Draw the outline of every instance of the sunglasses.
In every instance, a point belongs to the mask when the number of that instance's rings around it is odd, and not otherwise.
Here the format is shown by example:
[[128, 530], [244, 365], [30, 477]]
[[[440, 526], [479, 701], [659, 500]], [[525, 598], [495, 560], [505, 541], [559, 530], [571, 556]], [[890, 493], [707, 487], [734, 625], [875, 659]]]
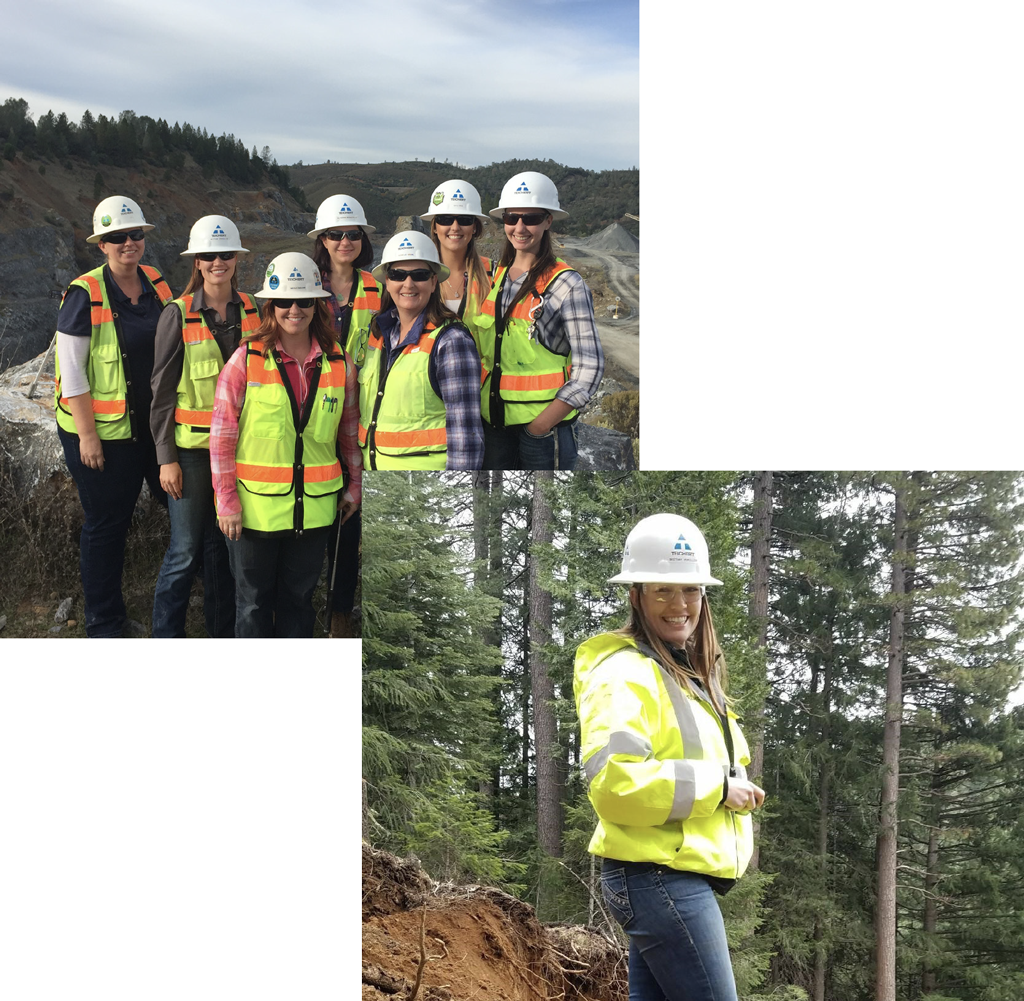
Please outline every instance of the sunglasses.
[[274, 299], [273, 304], [277, 309], [287, 310], [291, 308], [293, 304], [298, 306], [299, 308], [304, 309], [311, 307], [314, 303], [314, 298], [304, 298], [300, 299]]
[[434, 217], [436, 224], [443, 226], [451, 226], [456, 220], [462, 226], [470, 226], [476, 221], [476, 217], [469, 215], [461, 215], [443, 214]]
[[505, 225], [514, 226], [521, 220], [528, 226], [533, 226], [540, 225], [548, 216], [548, 212], [519, 213], [509, 212], [505, 211], [502, 216], [502, 220]]
[[361, 242], [363, 234], [361, 230], [350, 231], [330, 230], [322, 234], [324, 238], [339, 242], [345, 240], [355, 243]]
[[142, 242], [145, 238], [145, 232], [139, 228], [134, 230], [124, 231], [108, 234], [102, 237], [100, 242], [104, 242], [119, 245], [125, 243], [129, 238], [134, 242]]
[[655, 602], [666, 603], [672, 600], [678, 595], [688, 604], [695, 604], [701, 599], [701, 587], [695, 586], [678, 584], [674, 585], [661, 585], [645, 583], [641, 586], [644, 593], [651, 595]]
[[392, 281], [399, 283], [404, 282], [406, 278], [410, 278], [415, 282], [420, 283], [428, 281], [434, 274], [432, 270], [424, 268], [409, 270], [405, 270], [397, 268], [387, 268], [387, 278]]
[[227, 262], [232, 260], [236, 257], [236, 252], [219, 252], [215, 253], [201, 253], [194, 255], [200, 260], [206, 262], [212, 262], [219, 258], [222, 261]]

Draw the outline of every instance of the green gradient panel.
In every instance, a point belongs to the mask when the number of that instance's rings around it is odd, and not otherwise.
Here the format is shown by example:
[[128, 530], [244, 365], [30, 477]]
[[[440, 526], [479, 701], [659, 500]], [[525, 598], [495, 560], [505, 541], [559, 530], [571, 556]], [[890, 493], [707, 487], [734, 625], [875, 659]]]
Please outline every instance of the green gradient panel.
[[0, 995], [15, 998], [354, 998], [358, 996], [359, 926], [358, 869], [359, 708], [288, 707], [72, 708], [0, 708]]

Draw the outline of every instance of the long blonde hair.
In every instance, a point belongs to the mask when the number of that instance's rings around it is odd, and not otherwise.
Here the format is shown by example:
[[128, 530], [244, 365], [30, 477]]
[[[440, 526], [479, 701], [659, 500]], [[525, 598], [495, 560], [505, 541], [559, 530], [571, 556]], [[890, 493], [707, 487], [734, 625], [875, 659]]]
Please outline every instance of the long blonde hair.
[[[475, 219], [474, 234], [469, 243], [466, 250], [466, 262], [468, 275], [464, 292], [465, 307], [462, 315], [468, 315], [479, 312], [480, 303], [486, 298], [491, 289], [492, 285], [482, 261], [481, 257], [476, 248], [476, 238], [482, 234], [483, 223], [479, 220]], [[438, 250], [439, 258], [441, 249], [439, 238], [436, 231], [436, 219], [431, 218], [430, 236]], [[479, 296], [470, 296], [470, 288], [475, 281], [479, 289]]]
[[653, 650], [662, 666], [673, 675], [679, 684], [695, 696], [699, 695], [693, 684], [699, 682], [719, 713], [726, 713], [730, 701], [726, 695], [727, 669], [715, 629], [710, 606], [705, 594], [701, 600], [701, 610], [697, 625], [685, 646], [688, 663], [680, 664], [673, 656], [665, 642], [657, 636], [649, 622], [640, 602], [642, 584], [633, 584], [630, 589], [630, 620], [616, 633], [629, 637]]

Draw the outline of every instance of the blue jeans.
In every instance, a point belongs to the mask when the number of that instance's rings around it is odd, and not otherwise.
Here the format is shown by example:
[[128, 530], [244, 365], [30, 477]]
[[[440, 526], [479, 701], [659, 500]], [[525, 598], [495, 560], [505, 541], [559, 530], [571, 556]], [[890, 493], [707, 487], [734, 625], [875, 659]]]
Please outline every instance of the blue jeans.
[[207, 633], [212, 637], [234, 637], [235, 593], [224, 538], [217, 525], [208, 449], [178, 449], [178, 460], [182, 473], [182, 498], [177, 500], [168, 496], [168, 507], [171, 533], [169, 546], [158, 577], [154, 598], [152, 636], [160, 638], [184, 637], [186, 616], [192, 584], [201, 564], [203, 569], [204, 591], [204, 609]]
[[483, 422], [485, 446], [483, 469], [520, 470], [553, 469], [574, 470], [577, 459], [576, 424], [578, 416], [554, 426], [545, 436], [535, 436], [526, 431], [526, 425], [511, 425], [501, 428], [493, 426], [487, 420]]
[[242, 638], [287, 637], [312, 637], [316, 625], [312, 597], [324, 563], [329, 526], [305, 531], [301, 536], [291, 532], [270, 536], [257, 536], [243, 528], [240, 540], [226, 540], [230, 564], [235, 582], [236, 604], [235, 635]]
[[121, 637], [127, 617], [121, 586], [126, 539], [143, 481], [147, 481], [154, 496], [162, 503], [166, 503], [165, 494], [159, 483], [159, 471], [152, 439], [147, 435], [134, 442], [127, 440], [103, 440], [104, 470], [96, 470], [81, 463], [78, 436], [57, 428], [69, 472], [75, 482], [85, 515], [79, 546], [79, 559], [84, 598], [85, 632], [91, 638]]
[[651, 863], [635, 863], [604, 859], [601, 877], [603, 896], [612, 913], [629, 936], [629, 1001], [736, 1001], [737, 997], [723, 919], [712, 888], [702, 877], [694, 873], [676, 871]]

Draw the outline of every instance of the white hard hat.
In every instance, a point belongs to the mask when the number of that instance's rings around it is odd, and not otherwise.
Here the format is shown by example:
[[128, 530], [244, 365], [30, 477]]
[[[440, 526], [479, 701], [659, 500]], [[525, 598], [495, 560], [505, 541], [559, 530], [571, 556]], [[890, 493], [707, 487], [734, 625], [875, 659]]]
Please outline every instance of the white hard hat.
[[383, 281], [389, 264], [412, 260], [421, 260], [427, 262], [439, 279], [443, 281], [449, 277], [450, 269], [440, 263], [438, 251], [431, 238], [426, 234], [413, 231], [406, 231], [395, 234], [387, 243], [383, 251], [381, 263], [370, 272], [379, 281]]
[[190, 256], [202, 253], [214, 253], [220, 251], [242, 253], [250, 253], [247, 249], [241, 246], [238, 228], [230, 219], [221, 215], [207, 215], [196, 221], [191, 228], [188, 244], [188, 248], [178, 256]]
[[514, 176], [503, 187], [497, 208], [492, 209], [489, 214], [493, 217], [500, 219], [505, 209], [530, 208], [546, 209], [551, 212], [554, 220], [568, 218], [568, 213], [560, 209], [557, 189], [554, 183], [547, 176], [535, 171], [525, 171]]
[[432, 195], [428, 211], [419, 217], [426, 221], [439, 214], [474, 215], [484, 223], [489, 222], [489, 217], [482, 212], [480, 196], [476, 188], [471, 184], [463, 180], [454, 179], [444, 182], [436, 187]]
[[134, 200], [125, 196], [113, 195], [102, 200], [96, 207], [93, 214], [93, 233], [87, 239], [88, 243], [99, 243], [107, 233], [133, 229], [152, 230], [156, 227], [147, 223], [140, 207]]
[[702, 585], [720, 585], [724, 583], [711, 575], [707, 544], [701, 531], [691, 520], [678, 515], [663, 513], [642, 519], [628, 535], [624, 548], [620, 573], [609, 579], [608, 583], [636, 583], [651, 582]]
[[304, 254], [296, 252], [288, 252], [275, 257], [267, 267], [263, 288], [254, 295], [261, 298], [290, 298], [327, 297], [331, 294], [323, 289], [320, 272], [313, 260]]
[[359, 202], [349, 195], [339, 194], [330, 196], [321, 203], [317, 211], [314, 229], [308, 232], [307, 236], [313, 238], [330, 229], [341, 226], [360, 226], [365, 233], [375, 232], [375, 227], [367, 224], [364, 210]]

